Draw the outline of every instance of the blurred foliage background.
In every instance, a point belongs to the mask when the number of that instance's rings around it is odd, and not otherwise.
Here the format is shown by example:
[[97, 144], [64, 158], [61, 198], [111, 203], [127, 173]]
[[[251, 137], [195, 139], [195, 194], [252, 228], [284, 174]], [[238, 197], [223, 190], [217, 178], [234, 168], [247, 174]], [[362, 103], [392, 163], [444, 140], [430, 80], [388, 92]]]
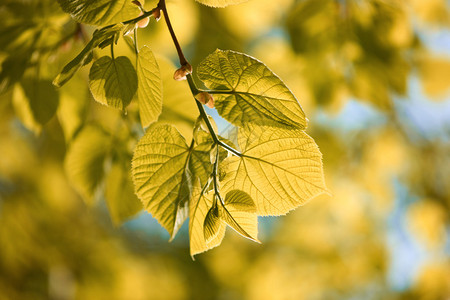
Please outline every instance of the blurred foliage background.
[[[260, 219], [260, 245], [252, 243], [229, 230], [221, 246], [197, 257], [194, 262], [189, 255], [187, 228], [183, 228], [175, 240], [168, 244], [168, 235], [149, 214], [140, 211], [129, 180], [129, 163], [134, 145], [141, 134], [134, 103], [125, 115], [94, 102], [87, 88], [87, 67], [62, 89], [56, 90], [50, 83], [64, 65], [80, 51], [95, 28], [77, 25], [51, 0], [2, 0], [0, 6], [0, 216], [0, 299], [431, 299], [448, 299], [450, 294], [450, 3], [445, 0], [256, 0], [223, 9], [208, 8], [190, 0], [168, 0], [168, 9], [176, 32], [193, 67], [216, 48], [245, 52], [261, 60], [285, 81], [300, 101], [310, 121], [307, 132], [317, 141], [323, 153], [327, 184], [334, 196], [329, 199], [317, 199], [283, 217]], [[157, 54], [164, 79], [164, 108], [160, 120], [174, 123], [186, 137], [198, 113], [186, 83], [171, 80], [176, 54], [165, 25], [152, 19], [148, 27], [139, 31], [140, 45], [147, 44]], [[82, 141], [84, 135], [109, 146], [91, 148], [102, 153], [97, 192], [92, 195], [73, 182], [72, 163], [80, 153], [71, 150], [71, 146]], [[119, 53], [132, 56], [132, 52], [124, 42], [119, 42]], [[223, 132], [230, 127], [211, 112]], [[150, 10], [157, 2], [147, 1], [146, 6]]]

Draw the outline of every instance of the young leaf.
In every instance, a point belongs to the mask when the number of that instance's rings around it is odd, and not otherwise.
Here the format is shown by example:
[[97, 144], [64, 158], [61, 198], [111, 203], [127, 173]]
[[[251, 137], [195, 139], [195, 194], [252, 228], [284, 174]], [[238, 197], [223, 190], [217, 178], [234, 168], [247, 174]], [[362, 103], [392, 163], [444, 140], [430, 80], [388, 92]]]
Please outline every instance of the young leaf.
[[193, 195], [189, 205], [189, 227], [190, 249], [190, 253], [192, 257], [197, 254], [204, 252], [217, 246], [221, 243], [225, 234], [226, 224], [222, 221], [218, 227], [217, 233], [213, 233], [211, 239], [207, 242], [205, 239], [205, 230], [204, 228], [207, 215], [213, 204], [212, 198], [214, 197], [214, 193], [202, 193], [199, 183], [198, 181], [193, 191]]
[[110, 39], [116, 35], [122, 30], [123, 26], [122, 24], [118, 24], [114, 26], [109, 26], [95, 31], [92, 38], [89, 42], [79, 54], [71, 61], [64, 67], [60, 74], [54, 79], [53, 84], [58, 87], [62, 86], [73, 77], [74, 74], [82, 67], [88, 64], [92, 61], [93, 57], [92, 51], [103, 42]]
[[105, 186], [105, 197], [113, 223], [117, 226], [142, 210], [142, 204], [134, 193], [134, 189], [129, 172], [129, 161], [125, 162], [114, 162], [107, 175]]
[[248, 123], [260, 125], [270, 125], [290, 128], [305, 129], [307, 125], [305, 115], [299, 103], [293, 94], [277, 76], [261, 62], [247, 55], [232, 51], [223, 51], [218, 49], [210, 55], [199, 65], [197, 74], [207, 87], [220, 92], [214, 95], [216, 109], [222, 117], [237, 126], [243, 126]]
[[229, 5], [233, 5], [238, 4], [249, 1], [247, 0], [195, 0], [198, 2], [204, 5], [212, 7], [225, 7]]
[[256, 207], [253, 201], [248, 194], [242, 191], [238, 190], [231, 190], [226, 194], [225, 201], [225, 206], [221, 211], [221, 216], [224, 221], [239, 234], [256, 242], [259, 242], [257, 238], [258, 229], [257, 226], [257, 222]]
[[162, 80], [158, 64], [151, 50], [145, 45], [139, 52], [137, 62], [137, 70], [138, 86], [137, 95], [139, 106], [139, 111], [142, 127], [148, 127], [152, 122], [156, 121], [162, 110]]
[[71, 15], [77, 22], [95, 25], [107, 25], [114, 24], [134, 18], [138, 16], [140, 12], [139, 8], [130, 1], [128, 0], [57, 0], [63, 10]]
[[132, 100], [137, 90], [137, 74], [131, 62], [128, 57], [122, 56], [116, 58], [112, 58], [107, 56], [104, 56], [95, 61], [90, 70], [89, 77], [89, 86], [95, 100], [103, 104], [123, 110]]
[[192, 185], [194, 181], [206, 182], [210, 173], [209, 152], [205, 155], [202, 147], [192, 145], [188, 147], [184, 139], [175, 127], [166, 124], [154, 123], [147, 130], [145, 134], [136, 147], [132, 162], [132, 176], [135, 186], [136, 193], [143, 203], [145, 208], [149, 211], [170, 234], [173, 239], [178, 229], [186, 219], [188, 203], [192, 193]]
[[205, 242], [208, 243], [215, 238], [216, 238], [219, 233], [220, 226], [222, 225], [221, 220], [219, 217], [219, 211], [217, 206], [212, 206], [214, 207], [211, 207], [207, 214], [205, 218], [204, 225], [204, 234]]
[[230, 190], [237, 189], [248, 193], [255, 202], [258, 215], [279, 215], [284, 214], [315, 197], [321, 194], [327, 193], [323, 175], [322, 156], [315, 142], [305, 132], [298, 130], [286, 130], [274, 127], [249, 125], [248, 127], [239, 129], [238, 141], [243, 157], [230, 157], [223, 161], [223, 167], [226, 172], [222, 185], [223, 190]]
[[71, 144], [65, 159], [65, 169], [69, 179], [72, 184], [83, 197], [83, 198], [88, 204], [92, 204], [96, 191], [103, 179], [104, 175], [104, 162], [109, 151], [110, 139], [101, 129], [93, 126], [87, 126], [76, 137]]

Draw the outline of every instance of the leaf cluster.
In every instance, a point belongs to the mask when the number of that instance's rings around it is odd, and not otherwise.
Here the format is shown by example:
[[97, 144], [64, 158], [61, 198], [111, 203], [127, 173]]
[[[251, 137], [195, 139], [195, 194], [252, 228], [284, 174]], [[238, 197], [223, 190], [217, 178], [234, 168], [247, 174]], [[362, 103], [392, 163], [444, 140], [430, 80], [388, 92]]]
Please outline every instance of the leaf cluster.
[[[82, 23], [98, 26], [84, 47], [62, 70], [52, 82], [57, 87], [64, 87], [85, 66], [89, 65], [89, 90], [95, 101], [104, 105], [127, 113], [128, 107], [137, 106], [140, 128], [136, 129], [134, 120], [124, 114], [118, 124], [127, 124], [127, 130], [109, 130], [93, 125], [71, 127], [70, 143], [65, 160], [65, 168], [71, 182], [88, 203], [93, 203], [103, 189], [114, 222], [119, 223], [138, 211], [133, 190], [145, 208], [169, 233], [172, 240], [188, 217], [191, 256], [221, 244], [227, 225], [244, 237], [258, 242], [257, 216], [282, 215], [327, 191], [324, 180], [321, 154], [313, 139], [306, 134], [307, 120], [298, 100], [284, 82], [262, 62], [248, 55], [234, 51], [217, 49], [194, 68], [187, 62], [171, 25], [164, 0], [148, 11], [137, 1], [116, 0], [110, 1], [58, 0], [60, 7], [76, 21], [75, 34], [80, 33]], [[179, 56], [181, 66], [173, 75], [174, 80], [186, 80], [199, 114], [186, 116], [191, 125], [190, 134], [181, 134], [171, 118], [177, 113], [175, 107], [165, 95], [167, 84], [160, 65], [166, 63], [156, 56], [147, 45], [138, 47], [138, 29], [141, 20], [152, 17], [158, 18], [163, 13]], [[231, 141], [219, 135], [213, 119], [208, 116], [203, 104], [216, 109], [219, 115], [236, 128], [236, 137]], [[42, 109], [33, 104], [30, 96], [31, 112], [42, 112], [33, 117], [43, 124], [55, 113], [48, 111], [49, 105], [45, 104]], [[134, 52], [132, 56], [116, 55], [115, 48], [122, 38]], [[199, 1], [206, 5], [220, 7], [241, 2], [227, 0], [223, 1]], [[110, 48], [110, 54], [98, 57], [97, 53], [104, 48]], [[180, 82], [171, 90], [187, 88], [186, 82]], [[197, 76], [205, 88], [198, 88], [193, 76]], [[30, 94], [26, 84], [22, 86], [21, 94]], [[51, 88], [47, 94], [57, 93]]]

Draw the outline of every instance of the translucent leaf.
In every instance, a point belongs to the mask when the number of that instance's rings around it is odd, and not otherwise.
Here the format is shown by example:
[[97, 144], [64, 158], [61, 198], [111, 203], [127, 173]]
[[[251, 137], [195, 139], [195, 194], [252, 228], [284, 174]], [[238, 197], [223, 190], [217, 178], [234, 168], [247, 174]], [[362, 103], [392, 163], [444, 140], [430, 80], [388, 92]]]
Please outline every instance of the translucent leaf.
[[139, 52], [137, 62], [137, 69], [138, 87], [137, 94], [139, 106], [139, 111], [141, 123], [143, 127], [147, 127], [158, 118], [162, 110], [162, 80], [158, 64], [151, 50], [145, 45]]
[[92, 38], [89, 42], [84, 48], [73, 60], [69, 62], [57, 76], [54, 80], [53, 84], [58, 87], [62, 86], [73, 77], [74, 74], [82, 67], [88, 64], [92, 61], [93, 55], [92, 51], [101, 43], [106, 40], [108, 40], [122, 30], [123, 26], [122, 24], [120, 24], [110, 27], [106, 27], [95, 31]]
[[218, 94], [214, 94], [216, 108], [220, 115], [235, 125], [242, 126], [248, 123], [253, 123], [259, 125], [269, 125], [302, 129], [306, 129], [307, 123], [303, 110], [293, 94], [277, 76], [261, 62], [247, 55], [231, 51], [217, 50], [211, 54], [199, 65], [197, 74], [209, 89], [223, 91]]
[[213, 204], [212, 199], [215, 193], [202, 194], [199, 183], [198, 181], [192, 197], [189, 206], [189, 226], [190, 248], [190, 253], [192, 257], [197, 254], [204, 252], [217, 246], [221, 243], [225, 234], [226, 225], [224, 222], [220, 222], [218, 229], [217, 234], [214, 233], [210, 241], [206, 242], [205, 235], [204, 225], [206, 217]]
[[128, 0], [57, 0], [63, 10], [71, 15], [78, 23], [85, 23], [93, 25], [107, 25], [119, 23], [136, 17], [139, 15], [140, 11], [138, 7]]
[[208, 243], [214, 239], [216, 238], [219, 233], [222, 222], [219, 216], [218, 206], [213, 206], [208, 212], [205, 218], [204, 225], [204, 234], [205, 242]]
[[188, 215], [187, 211], [188, 203], [192, 193], [192, 183], [196, 180], [204, 182], [209, 173], [209, 153], [205, 155], [202, 149], [198, 149], [192, 144], [188, 147], [184, 139], [175, 127], [167, 124], [153, 123], [147, 130], [145, 134], [136, 147], [132, 162], [132, 176], [135, 186], [136, 193], [143, 203], [145, 208], [149, 211], [170, 234], [172, 239]]
[[254, 201], [256, 205], [258, 215], [279, 215], [284, 214], [315, 197], [327, 192], [324, 180], [322, 164], [322, 156], [315, 142], [305, 132], [298, 130], [286, 130], [279, 128], [254, 125], [239, 129], [238, 140], [243, 156], [239, 157], [234, 156], [226, 159], [222, 164], [226, 174], [222, 184], [222, 190], [228, 190], [239, 189], [249, 194]]
[[250, 196], [246, 193], [242, 191], [238, 190], [232, 190], [226, 194], [225, 201], [225, 206], [223, 210], [221, 210], [221, 216], [224, 221], [239, 234], [256, 242], [259, 242], [257, 238], [258, 229], [257, 226], [257, 222], [256, 207], [253, 201]]
[[134, 189], [129, 172], [130, 169], [128, 165], [129, 161], [126, 162], [117, 162], [113, 163], [111, 168], [108, 172], [105, 185], [105, 197], [112, 220], [116, 226], [129, 219], [140, 211], [142, 210], [142, 204], [136, 196], [134, 192]]
[[82, 196], [88, 204], [92, 203], [97, 190], [104, 177], [104, 162], [109, 151], [110, 139], [108, 135], [99, 128], [92, 126], [87, 126], [78, 134], [71, 144], [66, 155], [65, 162], [65, 169], [71, 183]]
[[39, 132], [42, 126], [48, 122], [54, 115], [57, 109], [59, 101], [59, 94], [49, 80], [39, 80], [35, 78], [26, 78], [15, 88], [13, 101], [16, 112], [23, 124], [35, 132]]
[[225, 7], [229, 5], [233, 5], [238, 4], [249, 1], [247, 0], [195, 0], [198, 2], [204, 5], [210, 6], [213, 7]]
[[145, 135], [138, 143], [136, 147], [132, 162], [132, 175], [135, 186], [136, 193], [143, 203], [146, 208], [173, 237], [174, 233], [174, 224], [177, 217], [178, 205], [189, 200], [189, 194], [179, 194], [183, 186], [183, 178], [187, 165], [189, 154], [189, 149], [184, 139], [173, 126], [155, 123], [148, 128]]
[[95, 100], [103, 104], [123, 110], [132, 100], [137, 90], [137, 74], [131, 62], [128, 57], [122, 56], [116, 58], [112, 58], [107, 56], [104, 56], [94, 62], [90, 70], [89, 77], [89, 86]]

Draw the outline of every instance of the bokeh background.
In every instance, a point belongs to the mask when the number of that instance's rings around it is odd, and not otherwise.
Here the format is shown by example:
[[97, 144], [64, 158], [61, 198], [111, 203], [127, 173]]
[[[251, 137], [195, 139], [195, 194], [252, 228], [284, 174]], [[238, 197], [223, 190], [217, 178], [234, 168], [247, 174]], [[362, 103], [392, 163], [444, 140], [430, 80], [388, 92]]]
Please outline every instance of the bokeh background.
[[[285, 81], [300, 101], [310, 122], [307, 131], [316, 141], [322, 151], [327, 184], [333, 195], [330, 199], [316, 199], [285, 216], [259, 218], [260, 244], [253, 243], [228, 230], [221, 246], [190, 259], [187, 225], [170, 244], [169, 236], [147, 212], [137, 212], [136, 206], [122, 203], [137, 203], [129, 184], [129, 162], [133, 147], [142, 132], [137, 121], [136, 105], [131, 105], [125, 114], [94, 103], [87, 88], [87, 66], [68, 84], [57, 91], [50, 83], [64, 65], [80, 51], [95, 28], [78, 26], [60, 10], [54, 0], [2, 0], [0, 5], [0, 299], [351, 299], [450, 299], [450, 1], [443, 0], [251, 0], [246, 3], [221, 9], [208, 8], [190, 0], [168, 0], [169, 14], [187, 57], [194, 66], [217, 48], [245, 52], [261, 60]], [[187, 138], [197, 113], [186, 83], [171, 80], [176, 54], [164, 23], [152, 19], [148, 27], [139, 31], [139, 43], [148, 45], [158, 56], [164, 79], [164, 108], [161, 120], [174, 123]], [[67, 156], [85, 128], [100, 128], [117, 148], [104, 163], [106, 171], [98, 175], [98, 191], [89, 202], [68, 174]], [[224, 135], [231, 127], [210, 110]], [[119, 42], [117, 52], [132, 56], [125, 42]], [[147, 1], [146, 6], [150, 10], [157, 3]]]

